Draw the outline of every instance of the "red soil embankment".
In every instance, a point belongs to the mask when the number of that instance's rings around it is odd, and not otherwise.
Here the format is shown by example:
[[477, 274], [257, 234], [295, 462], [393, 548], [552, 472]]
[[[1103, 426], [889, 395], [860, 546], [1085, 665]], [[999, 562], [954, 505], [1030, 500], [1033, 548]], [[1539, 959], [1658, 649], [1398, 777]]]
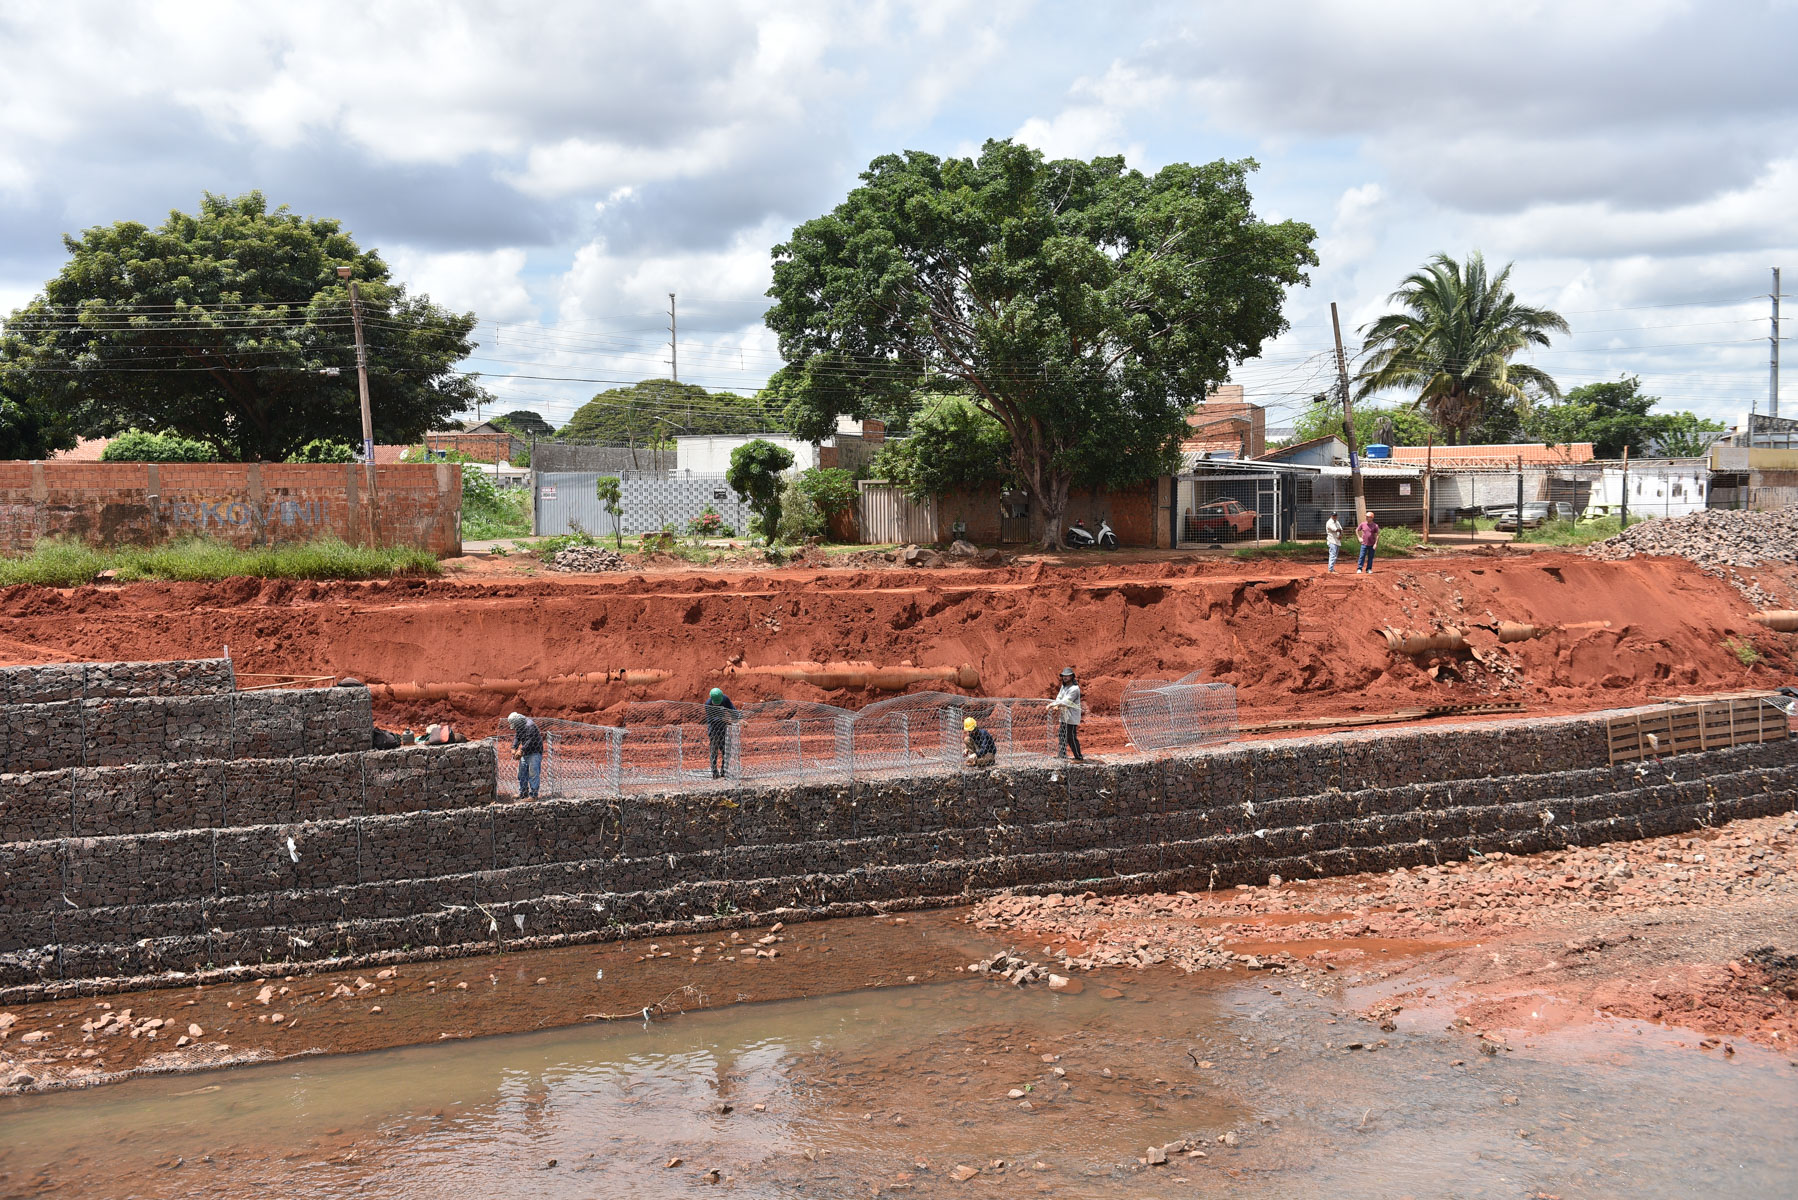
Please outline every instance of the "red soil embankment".
[[[1386, 565], [1375, 575], [1325, 574], [1317, 566], [1179, 561], [917, 572], [834, 569], [715, 573], [691, 571], [516, 581], [417, 580], [365, 583], [301, 583], [253, 580], [54, 589], [18, 587], [0, 593], [0, 661], [136, 659], [215, 656], [227, 645], [240, 671], [354, 676], [372, 683], [479, 682], [486, 679], [536, 679], [622, 668], [666, 669], [672, 678], [652, 686], [588, 683], [528, 687], [516, 697], [473, 691], [442, 702], [383, 707], [386, 722], [454, 718], [476, 728], [510, 708], [578, 718], [617, 713], [631, 699], [702, 699], [709, 686], [726, 686], [738, 703], [777, 696], [858, 706], [883, 694], [833, 691], [766, 677], [731, 675], [732, 666], [860, 659], [880, 665], [975, 666], [983, 695], [1047, 695], [1064, 664], [1078, 667], [1094, 712], [1113, 714], [1128, 679], [1176, 677], [1196, 669], [1237, 687], [1244, 720], [1338, 716], [1431, 704], [1516, 701], [1539, 713], [1609, 707], [1676, 693], [1773, 686], [1788, 674], [1787, 638], [1749, 621], [1750, 607], [1730, 585], [1674, 558], [1607, 562], [1554, 553], [1450, 556]], [[1425, 630], [1448, 624], [1466, 630], [1474, 652], [1436, 670], [1389, 653], [1380, 629]], [[1502, 646], [1489, 626], [1501, 620], [1540, 624], [1611, 623]], [[1759, 663], [1747, 667], [1724, 640], [1758, 646]]]

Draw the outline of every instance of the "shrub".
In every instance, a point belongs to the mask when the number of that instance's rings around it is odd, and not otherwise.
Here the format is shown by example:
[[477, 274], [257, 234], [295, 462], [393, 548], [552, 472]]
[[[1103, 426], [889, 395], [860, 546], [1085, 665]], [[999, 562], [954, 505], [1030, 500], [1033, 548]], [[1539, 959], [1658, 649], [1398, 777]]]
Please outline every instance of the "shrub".
[[133, 428], [110, 439], [100, 456], [103, 462], [199, 463], [220, 461], [218, 451], [208, 443], [170, 433], [152, 433]]
[[782, 507], [783, 473], [792, 467], [794, 460], [792, 452], [758, 437], [732, 450], [727, 482], [739, 496], [746, 498], [755, 514], [758, 532], [771, 543], [779, 534]]
[[289, 456], [287, 461], [291, 463], [352, 463], [356, 461], [357, 455], [355, 449], [347, 443], [326, 439], [313, 439]]
[[778, 509], [777, 542], [790, 545], [800, 543], [811, 537], [823, 537], [827, 527], [826, 517], [807, 492], [800, 477], [789, 477], [784, 484]]

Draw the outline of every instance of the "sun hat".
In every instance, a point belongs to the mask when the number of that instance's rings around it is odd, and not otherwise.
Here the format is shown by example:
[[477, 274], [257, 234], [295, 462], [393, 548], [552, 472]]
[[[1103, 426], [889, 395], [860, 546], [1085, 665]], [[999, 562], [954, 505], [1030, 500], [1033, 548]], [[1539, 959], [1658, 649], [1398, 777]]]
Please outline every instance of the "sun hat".
[[1064, 667], [1060, 674], [1064, 678], [1069, 678], [1075, 676], [1075, 671], [1073, 667]]

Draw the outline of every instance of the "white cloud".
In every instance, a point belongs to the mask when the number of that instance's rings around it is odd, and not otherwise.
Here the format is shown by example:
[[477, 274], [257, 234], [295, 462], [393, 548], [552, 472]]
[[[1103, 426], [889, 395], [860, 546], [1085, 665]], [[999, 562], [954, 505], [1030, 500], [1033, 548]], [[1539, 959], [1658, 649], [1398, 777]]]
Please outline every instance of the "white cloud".
[[383, 252], [393, 270], [395, 278], [405, 283], [412, 294], [428, 294], [434, 302], [456, 311], [473, 311], [483, 318], [498, 321], [525, 320], [535, 315], [536, 309], [523, 277], [527, 255], [523, 249], [505, 248], [490, 251], [426, 252], [403, 246], [389, 246]]

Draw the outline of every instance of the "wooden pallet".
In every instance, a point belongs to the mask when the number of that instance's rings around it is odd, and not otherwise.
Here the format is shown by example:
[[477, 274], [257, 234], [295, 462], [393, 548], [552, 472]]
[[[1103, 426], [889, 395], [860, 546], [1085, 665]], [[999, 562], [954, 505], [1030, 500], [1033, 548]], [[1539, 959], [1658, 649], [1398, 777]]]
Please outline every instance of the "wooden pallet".
[[1785, 713], [1762, 696], [1747, 696], [1683, 705], [1674, 705], [1658, 711], [1615, 718], [1606, 721], [1611, 764], [1673, 754], [1710, 750], [1745, 744], [1785, 740], [1789, 735], [1789, 723]]

